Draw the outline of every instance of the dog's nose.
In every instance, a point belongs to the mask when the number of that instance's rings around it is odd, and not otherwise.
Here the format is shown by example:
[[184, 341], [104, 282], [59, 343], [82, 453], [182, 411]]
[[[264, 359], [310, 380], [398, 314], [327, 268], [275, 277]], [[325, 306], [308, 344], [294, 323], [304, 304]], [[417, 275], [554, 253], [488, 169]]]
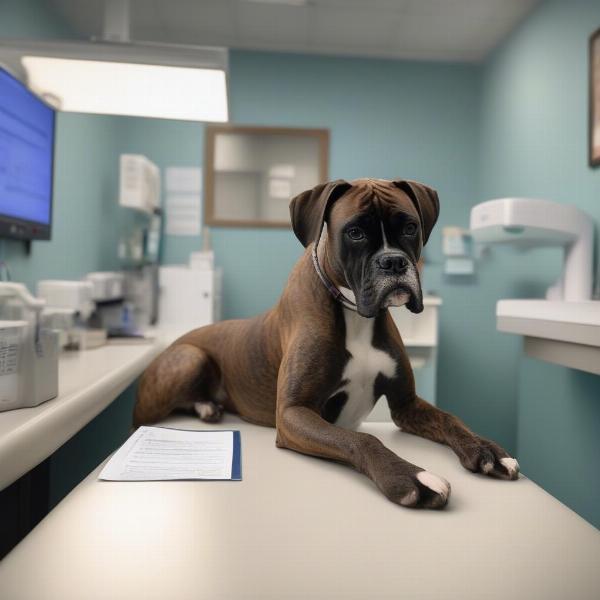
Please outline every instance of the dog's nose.
[[386, 254], [379, 256], [376, 260], [376, 265], [382, 270], [398, 274], [403, 272], [408, 267], [408, 260], [403, 256], [399, 254]]

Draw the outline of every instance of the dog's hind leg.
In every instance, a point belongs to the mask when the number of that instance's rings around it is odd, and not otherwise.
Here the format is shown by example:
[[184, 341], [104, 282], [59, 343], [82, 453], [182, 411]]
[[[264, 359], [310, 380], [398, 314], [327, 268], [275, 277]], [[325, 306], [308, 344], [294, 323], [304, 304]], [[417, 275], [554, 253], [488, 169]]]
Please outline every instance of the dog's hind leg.
[[202, 421], [213, 423], [221, 421], [224, 413], [224, 406], [216, 401], [211, 400], [207, 401], [200, 401], [194, 402], [194, 410]]
[[221, 387], [221, 376], [219, 366], [204, 350], [194, 345], [181, 343], [170, 347], [157, 357], [145, 371], [140, 381], [134, 410], [133, 421], [134, 426], [157, 422], [165, 418], [176, 408], [194, 408], [201, 419], [212, 422], [219, 421], [223, 414], [223, 407], [219, 399], [219, 391]]

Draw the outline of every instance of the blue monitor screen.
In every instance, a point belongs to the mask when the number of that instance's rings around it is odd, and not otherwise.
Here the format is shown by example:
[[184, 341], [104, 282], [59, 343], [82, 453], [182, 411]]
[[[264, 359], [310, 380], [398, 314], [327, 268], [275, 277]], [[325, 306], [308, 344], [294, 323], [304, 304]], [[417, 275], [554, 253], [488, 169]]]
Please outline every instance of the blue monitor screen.
[[0, 67], [0, 220], [3, 224], [0, 228], [0, 235], [8, 234], [13, 237], [32, 238], [49, 238], [52, 202], [53, 162], [55, 117], [55, 111], [32, 93], [19, 81]]

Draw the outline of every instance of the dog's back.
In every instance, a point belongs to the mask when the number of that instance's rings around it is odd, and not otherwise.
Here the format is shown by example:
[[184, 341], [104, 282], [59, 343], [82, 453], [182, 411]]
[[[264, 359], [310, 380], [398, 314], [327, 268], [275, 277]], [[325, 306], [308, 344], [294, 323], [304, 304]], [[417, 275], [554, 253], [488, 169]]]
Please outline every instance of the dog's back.
[[[178, 339], [147, 368], [140, 382], [134, 417], [135, 426], [159, 421], [176, 409], [193, 409], [206, 421], [217, 421], [224, 410], [238, 414], [249, 422], [275, 427], [278, 374], [283, 356], [282, 348], [288, 347], [290, 339], [299, 331], [316, 328], [312, 338], [316, 345], [323, 336], [343, 337], [343, 330], [336, 332], [335, 315], [325, 307], [331, 304], [319, 281], [315, 277], [310, 258], [310, 251], [306, 251], [292, 271], [282, 297], [272, 309], [254, 318], [225, 321], [193, 330]], [[343, 342], [339, 350], [343, 355]]]

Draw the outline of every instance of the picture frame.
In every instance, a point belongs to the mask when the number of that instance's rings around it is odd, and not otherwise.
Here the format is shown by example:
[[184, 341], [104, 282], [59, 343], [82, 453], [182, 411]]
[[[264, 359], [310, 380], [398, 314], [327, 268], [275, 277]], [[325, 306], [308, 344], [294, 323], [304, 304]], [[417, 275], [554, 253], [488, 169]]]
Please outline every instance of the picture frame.
[[590, 35], [589, 44], [589, 138], [588, 144], [589, 150], [589, 166], [596, 167], [600, 165], [600, 28]]
[[[291, 228], [289, 213], [289, 204], [291, 197], [328, 179], [329, 149], [329, 129], [321, 129], [220, 124], [207, 126], [205, 132], [204, 223], [208, 226], [258, 228]], [[265, 161], [260, 160], [260, 148], [266, 149], [276, 147], [278, 151], [273, 165], [266, 156]], [[248, 207], [256, 202], [256, 211], [241, 211], [242, 206]], [[245, 190], [236, 196], [234, 192], [241, 187]], [[258, 196], [250, 193], [255, 187], [258, 191]], [[255, 163], [264, 163], [259, 169]], [[237, 197], [237, 206], [231, 201]]]

